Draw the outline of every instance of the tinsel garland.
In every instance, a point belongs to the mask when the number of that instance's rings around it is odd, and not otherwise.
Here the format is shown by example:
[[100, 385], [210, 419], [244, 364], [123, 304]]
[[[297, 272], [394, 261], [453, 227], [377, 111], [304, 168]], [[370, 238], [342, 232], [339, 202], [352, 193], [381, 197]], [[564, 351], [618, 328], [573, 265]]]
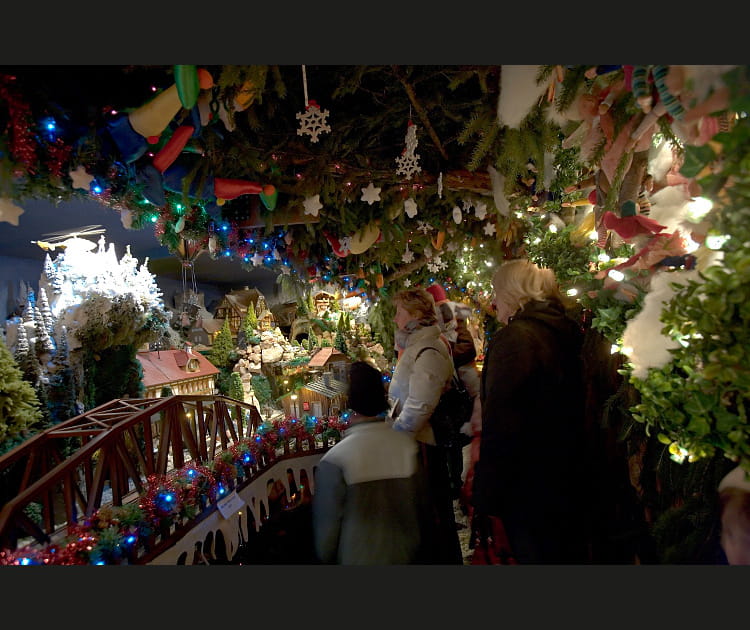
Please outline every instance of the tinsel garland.
[[237, 482], [249, 477], [253, 467], [264, 461], [270, 466], [292, 439], [314, 441], [316, 437], [338, 441], [349, 424], [346, 416], [319, 419], [306, 415], [299, 419], [289, 418], [260, 425], [254, 434], [230, 446], [207, 465], [200, 465], [190, 462], [181, 468], [166, 475], [149, 475], [146, 481], [146, 489], [137, 502], [122, 506], [104, 506], [83, 522], [69, 527], [66, 538], [59, 543], [37, 548], [28, 545], [16, 550], [0, 550], [0, 566], [47, 565], [96, 565], [121, 564], [134, 555], [139, 545], [153, 533], [167, 529], [173, 524], [193, 519], [210, 506], [216, 504]]
[[4, 75], [0, 77], [0, 101], [4, 101], [8, 110], [8, 126], [10, 138], [9, 148], [13, 159], [25, 166], [26, 172], [32, 175], [36, 173], [36, 165], [37, 159], [34, 136], [31, 130], [33, 126], [33, 119], [29, 104], [22, 100], [10, 86], [15, 81], [15, 77]]

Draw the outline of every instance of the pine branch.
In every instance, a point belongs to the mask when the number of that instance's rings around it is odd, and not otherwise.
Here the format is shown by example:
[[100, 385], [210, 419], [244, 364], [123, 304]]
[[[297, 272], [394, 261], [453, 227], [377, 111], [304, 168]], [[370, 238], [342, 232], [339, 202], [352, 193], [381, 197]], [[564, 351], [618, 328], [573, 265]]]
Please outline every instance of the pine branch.
[[426, 112], [418, 100], [411, 84], [407, 81], [405, 76], [398, 66], [392, 66], [394, 74], [399, 80], [403, 86], [407, 95], [422, 123], [427, 131], [435, 146], [446, 161], [448, 160], [448, 156], [429, 119]]

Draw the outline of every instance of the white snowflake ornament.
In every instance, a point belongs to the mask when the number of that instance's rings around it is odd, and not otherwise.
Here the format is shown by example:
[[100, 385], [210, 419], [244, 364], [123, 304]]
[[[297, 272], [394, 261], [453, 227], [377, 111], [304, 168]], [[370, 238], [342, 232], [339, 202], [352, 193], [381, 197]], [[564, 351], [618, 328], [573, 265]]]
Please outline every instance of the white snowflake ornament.
[[408, 263], [406, 264], [413, 262], [414, 258], [414, 252], [409, 249], [408, 244], [407, 244], [404, 252], [401, 259], [403, 263]]
[[483, 202], [478, 202], [475, 207], [475, 216], [480, 220], [484, 220], [487, 213], [487, 204]]
[[422, 170], [418, 163], [419, 157], [415, 152], [418, 142], [416, 136], [417, 126], [410, 120], [408, 124], [405, 140], [405, 148], [401, 155], [396, 158], [396, 162], [398, 166], [396, 173], [410, 179], [414, 173], [418, 173]]
[[406, 278], [404, 281], [404, 287], [408, 288], [411, 286], [411, 282], [409, 278]]
[[494, 235], [496, 231], [496, 227], [494, 223], [488, 222], [484, 227], [483, 229], [484, 233], [488, 236]]
[[371, 205], [376, 201], [380, 201], [380, 197], [381, 187], [375, 187], [371, 181], [366, 188], [361, 188], [362, 192], [361, 200], [366, 202]]
[[300, 127], [297, 131], [297, 135], [309, 135], [312, 143], [318, 143], [318, 136], [322, 133], [331, 131], [331, 127], [327, 124], [326, 120], [329, 114], [327, 109], [321, 110], [315, 101], [311, 100], [307, 104], [305, 113], [297, 112], [296, 117], [300, 122]]

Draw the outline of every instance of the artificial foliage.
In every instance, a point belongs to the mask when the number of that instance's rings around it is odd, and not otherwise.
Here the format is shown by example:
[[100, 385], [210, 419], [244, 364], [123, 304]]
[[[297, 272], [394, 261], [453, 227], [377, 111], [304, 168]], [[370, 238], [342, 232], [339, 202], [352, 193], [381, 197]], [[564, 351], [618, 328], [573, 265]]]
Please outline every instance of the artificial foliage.
[[19, 443], [34, 431], [42, 419], [39, 401], [31, 384], [25, 380], [16, 362], [4, 341], [0, 339], [0, 452], [5, 452]]
[[234, 345], [229, 325], [229, 320], [225, 318], [221, 327], [212, 344], [208, 357], [211, 362], [217, 367], [221, 369], [225, 369], [230, 366], [231, 359], [231, 355], [234, 349]]

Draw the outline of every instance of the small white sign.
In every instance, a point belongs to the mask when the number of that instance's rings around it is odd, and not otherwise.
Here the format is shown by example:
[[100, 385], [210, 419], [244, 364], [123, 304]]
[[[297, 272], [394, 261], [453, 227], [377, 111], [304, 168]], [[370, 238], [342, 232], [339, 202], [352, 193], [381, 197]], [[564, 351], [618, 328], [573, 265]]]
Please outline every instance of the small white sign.
[[239, 496], [236, 491], [232, 491], [229, 495], [217, 502], [217, 507], [223, 517], [227, 520], [231, 514], [235, 513], [245, 505], [245, 502]]

